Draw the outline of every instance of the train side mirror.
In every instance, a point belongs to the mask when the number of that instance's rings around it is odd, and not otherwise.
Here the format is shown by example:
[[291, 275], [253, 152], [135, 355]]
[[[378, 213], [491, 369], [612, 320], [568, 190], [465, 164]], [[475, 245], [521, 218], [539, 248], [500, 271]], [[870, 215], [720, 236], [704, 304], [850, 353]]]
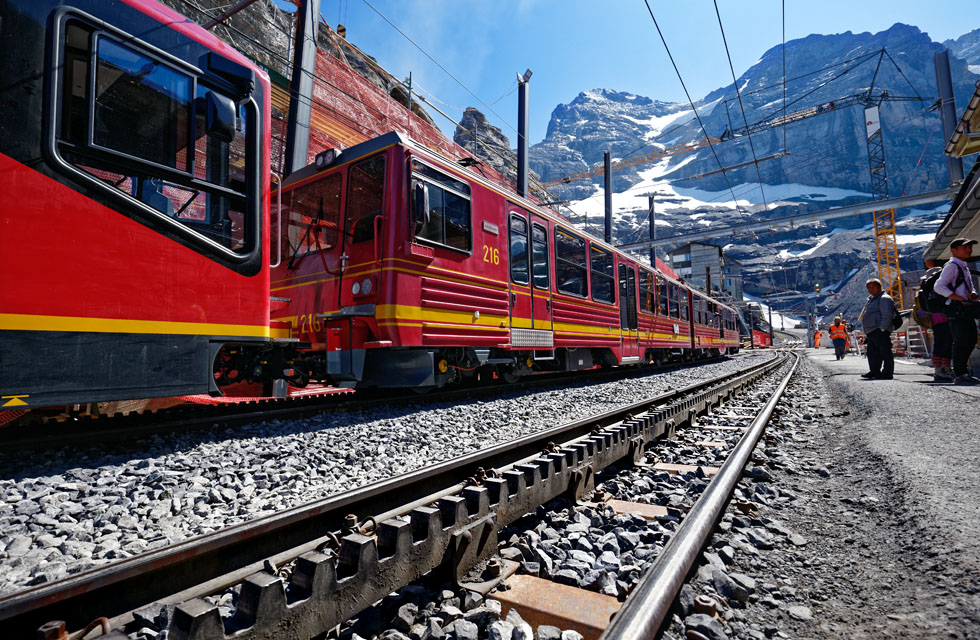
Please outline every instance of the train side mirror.
[[207, 134], [222, 142], [231, 143], [235, 137], [237, 125], [237, 106], [233, 99], [209, 90], [206, 95], [206, 124]]
[[428, 223], [430, 218], [428, 189], [424, 182], [420, 181], [415, 181], [413, 188], [412, 217], [413, 222], [420, 225]]

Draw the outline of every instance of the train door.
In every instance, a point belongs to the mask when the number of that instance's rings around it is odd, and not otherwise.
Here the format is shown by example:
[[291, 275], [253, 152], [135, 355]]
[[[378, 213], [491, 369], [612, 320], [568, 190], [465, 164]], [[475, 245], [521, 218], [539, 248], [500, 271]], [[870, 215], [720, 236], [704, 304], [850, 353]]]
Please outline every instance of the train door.
[[636, 268], [620, 262], [619, 267], [619, 296], [622, 338], [622, 358], [624, 362], [639, 360], [639, 340], [637, 316]]
[[[539, 216], [532, 214], [531, 219], [532, 304], [532, 312], [533, 329], [542, 331], [553, 332], [553, 325], [552, 304], [550, 278], [550, 245], [547, 221]], [[546, 341], [550, 341], [542, 334]]]
[[704, 323], [705, 303], [704, 299], [692, 292], [690, 296], [690, 310], [689, 314], [691, 327], [692, 344], [692, 348], [700, 349], [702, 340], [701, 331], [701, 327]]
[[348, 169], [347, 187], [342, 224], [342, 245], [340, 255], [340, 267], [338, 301], [338, 309], [376, 301], [380, 289], [381, 265], [381, 237], [383, 226], [386, 156], [380, 154], [352, 164]]
[[521, 330], [533, 329], [532, 308], [532, 295], [529, 242], [530, 227], [526, 212], [509, 204], [508, 213], [509, 243], [509, 272], [511, 345], [522, 346]]

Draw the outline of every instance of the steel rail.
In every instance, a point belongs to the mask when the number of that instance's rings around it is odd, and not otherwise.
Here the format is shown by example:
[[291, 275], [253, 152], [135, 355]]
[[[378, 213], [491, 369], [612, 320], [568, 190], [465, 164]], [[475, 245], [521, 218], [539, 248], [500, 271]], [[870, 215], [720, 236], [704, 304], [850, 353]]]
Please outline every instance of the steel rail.
[[[0, 626], [15, 637], [30, 637], [38, 627], [51, 620], [65, 620], [70, 630], [80, 628], [95, 616], [114, 618], [208, 582], [220, 585], [224, 576], [235, 575], [272, 557], [281, 562], [283, 550], [302, 549], [336, 531], [344, 531], [346, 514], [357, 514], [360, 520], [404, 506], [467, 480], [477, 468], [498, 469], [550, 449], [550, 444], [588, 436], [598, 426], [612, 426], [630, 417], [675, 402], [675, 415], [688, 420], [705, 402], [686, 404], [686, 400], [720, 387], [731, 389], [779, 366], [779, 356], [746, 369], [692, 385], [607, 412], [546, 430], [406, 474], [240, 524], [61, 579], [0, 597]], [[622, 427], [620, 433], [598, 435], [598, 449], [607, 449], [612, 437], [621, 445], [626, 429]], [[537, 484], [539, 479], [532, 477], [528, 484]], [[630, 427], [635, 435], [639, 426]]]
[[799, 355], [789, 371], [700, 498], [681, 523], [678, 529], [656, 561], [648, 570], [599, 640], [646, 640], [655, 637], [669, 616], [671, 607], [701, 551], [711, 535], [757, 443], [761, 437], [799, 362]]

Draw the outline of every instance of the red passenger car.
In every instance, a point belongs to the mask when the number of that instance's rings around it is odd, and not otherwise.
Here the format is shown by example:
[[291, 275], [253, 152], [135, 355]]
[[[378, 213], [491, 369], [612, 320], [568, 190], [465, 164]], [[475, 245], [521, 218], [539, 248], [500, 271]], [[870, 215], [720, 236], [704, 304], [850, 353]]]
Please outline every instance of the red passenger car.
[[737, 351], [733, 310], [699, 294], [695, 313], [690, 288], [638, 263], [614, 248], [573, 228], [567, 221], [503, 189], [453, 161], [422, 148], [395, 132], [344, 150], [320, 155], [317, 163], [289, 176], [282, 188], [284, 230], [280, 244], [285, 260], [272, 274], [272, 293], [283, 305], [272, 317], [290, 328], [289, 335], [309, 346], [300, 365], [309, 377], [349, 386], [437, 386], [475, 375], [512, 379], [538, 371], [570, 370], [704, 356]]
[[242, 375], [260, 377], [261, 354], [269, 349], [269, 83], [266, 74], [216, 37], [161, 5], [147, 0], [75, 0], [68, 6], [54, 0], [6, 0], [0, 4], [0, 99], [4, 105], [0, 113], [0, 272], [0, 410], [22, 410], [43, 406], [217, 392], [217, 384]]

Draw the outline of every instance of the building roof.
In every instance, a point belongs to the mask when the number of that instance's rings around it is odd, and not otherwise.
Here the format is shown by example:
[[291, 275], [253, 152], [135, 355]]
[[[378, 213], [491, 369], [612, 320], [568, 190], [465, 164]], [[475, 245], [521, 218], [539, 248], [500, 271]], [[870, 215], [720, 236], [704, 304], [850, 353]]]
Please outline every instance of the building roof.
[[933, 260], [948, 259], [950, 255], [948, 248], [949, 243], [956, 238], [963, 237], [980, 240], [980, 170], [980, 162], [977, 162], [965, 180], [961, 188], [954, 200], [951, 212], [944, 221], [931, 244], [927, 247], [923, 255], [923, 260]]
[[962, 116], [945, 148], [945, 153], [956, 157], [960, 157], [980, 152], [980, 113], [980, 81], [978, 81], [973, 94]]

